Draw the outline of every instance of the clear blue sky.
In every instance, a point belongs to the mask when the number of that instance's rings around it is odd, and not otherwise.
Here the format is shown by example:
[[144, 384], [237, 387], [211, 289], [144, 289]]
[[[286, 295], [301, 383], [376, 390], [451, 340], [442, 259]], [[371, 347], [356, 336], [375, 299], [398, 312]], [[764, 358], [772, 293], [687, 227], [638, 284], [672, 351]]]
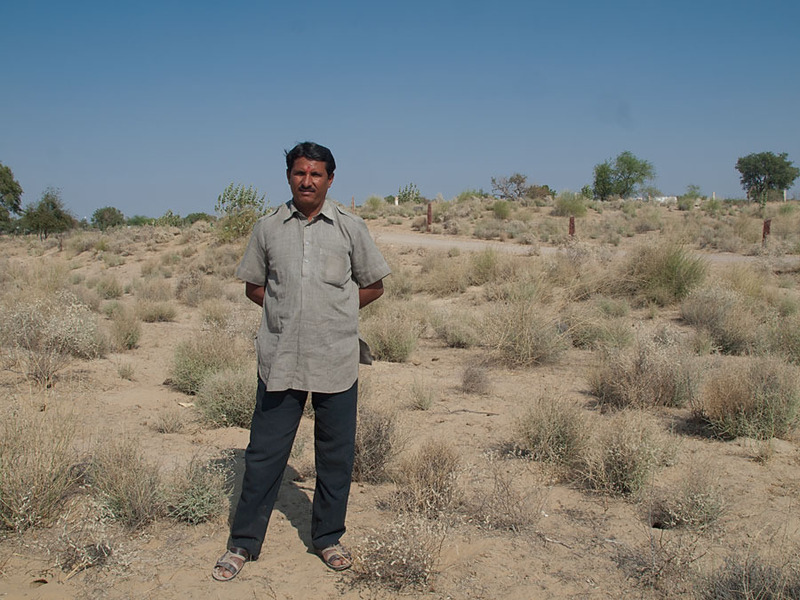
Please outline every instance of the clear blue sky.
[[129, 216], [213, 211], [217, 196], [230, 181], [257, 186], [273, 206], [288, 199], [283, 151], [306, 138], [330, 146], [339, 164], [330, 196], [344, 203], [393, 192], [413, 181], [425, 196], [451, 198], [467, 188], [491, 189], [491, 177], [523, 172], [531, 182], [574, 191], [591, 182], [593, 166], [626, 150], [653, 163], [657, 173], [655, 184], [664, 194], [681, 194], [689, 183], [722, 197], [744, 197], [734, 167], [737, 157], [759, 151], [787, 152], [800, 165], [800, 1], [508, 1], [436, 0], [304, 2], [52, 1], [3, 2], [1, 45], [3, 84], [0, 99], [0, 161], [11, 168], [24, 190], [23, 203], [37, 202], [46, 186], [60, 187], [65, 205], [80, 219], [102, 206], [115, 206]]

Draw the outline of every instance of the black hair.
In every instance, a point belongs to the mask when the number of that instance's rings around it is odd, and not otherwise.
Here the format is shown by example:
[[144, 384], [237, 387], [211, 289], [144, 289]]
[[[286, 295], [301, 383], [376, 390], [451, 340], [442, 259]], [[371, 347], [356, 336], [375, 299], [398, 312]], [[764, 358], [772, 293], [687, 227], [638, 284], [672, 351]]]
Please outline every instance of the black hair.
[[311, 161], [318, 161], [325, 162], [328, 178], [332, 177], [336, 166], [334, 158], [331, 152], [328, 148], [310, 141], [306, 141], [298, 144], [289, 151], [285, 151], [287, 170], [291, 171], [296, 160], [301, 157]]

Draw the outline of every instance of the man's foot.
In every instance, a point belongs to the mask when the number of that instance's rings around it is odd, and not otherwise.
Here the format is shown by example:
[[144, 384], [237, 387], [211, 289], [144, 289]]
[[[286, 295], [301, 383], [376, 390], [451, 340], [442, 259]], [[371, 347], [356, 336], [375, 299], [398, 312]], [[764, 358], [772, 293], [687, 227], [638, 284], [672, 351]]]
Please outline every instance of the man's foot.
[[318, 551], [324, 563], [333, 570], [338, 571], [346, 570], [352, 566], [352, 557], [349, 551], [342, 545], [337, 543]]
[[240, 572], [244, 565], [249, 559], [249, 553], [246, 549], [237, 547], [231, 547], [223, 554], [217, 562], [212, 572], [212, 577], [218, 581], [228, 581], [234, 578]]

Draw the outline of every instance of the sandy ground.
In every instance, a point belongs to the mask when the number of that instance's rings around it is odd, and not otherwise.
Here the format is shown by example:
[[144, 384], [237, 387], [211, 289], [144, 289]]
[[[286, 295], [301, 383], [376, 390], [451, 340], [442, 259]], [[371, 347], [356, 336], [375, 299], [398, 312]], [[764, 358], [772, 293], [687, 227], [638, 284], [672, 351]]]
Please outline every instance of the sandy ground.
[[[305, 419], [298, 440], [305, 449], [291, 460], [270, 526], [261, 560], [247, 565], [237, 580], [222, 584], [210, 579], [211, 568], [226, 544], [228, 516], [196, 527], [161, 521], [132, 536], [96, 519], [76, 500], [56, 526], [9, 537], [0, 543], [0, 598], [60, 599], [65, 598], [389, 598], [398, 597], [528, 600], [542, 598], [600, 599], [667, 597], [691, 597], [690, 576], [709, 572], [734, 553], [790, 556], [800, 540], [798, 503], [800, 454], [796, 443], [774, 440], [771, 460], [754, 461], [760, 447], [753, 441], [717, 442], [685, 432], [689, 412], [676, 409], [659, 412], [656, 417], [678, 434], [677, 456], [672, 465], [659, 472], [655, 488], [671, 486], [700, 470], [720, 485], [727, 510], [713, 531], [695, 534], [650, 529], [646, 517], [647, 503], [599, 496], [562, 482], [532, 462], [493, 459], [493, 451], [507, 438], [513, 422], [533, 394], [568, 397], [593, 411], [585, 377], [593, 355], [574, 348], [557, 365], [530, 369], [492, 368], [489, 395], [468, 395], [458, 390], [463, 367], [482, 355], [479, 349], [451, 349], [431, 337], [422, 339], [410, 361], [400, 364], [378, 362], [361, 370], [377, 402], [398, 408], [409, 452], [427, 440], [446, 439], [457, 448], [462, 459], [464, 501], [474, 501], [472, 491], [486, 486], [499, 470], [512, 483], [530, 516], [530, 525], [520, 532], [491, 530], [465, 517], [450, 524], [442, 534], [441, 554], [429, 590], [396, 592], [374, 585], [357, 585], [352, 573], [331, 573], [309, 549], [310, 504], [314, 483], [310, 465], [311, 423]], [[248, 432], [239, 428], [211, 429], [200, 427], [190, 398], [166, 385], [175, 346], [201, 327], [198, 311], [182, 305], [175, 322], [144, 324], [139, 347], [129, 352], [73, 364], [57, 386], [43, 395], [50, 407], [69, 408], [87, 433], [85, 441], [120, 435], [135, 437], [150, 456], [168, 469], [196, 455], [212, 457], [229, 452], [239, 473]], [[57, 555], [65, 533], [83, 526], [104, 532], [116, 550], [109, 564], [69, 573], [57, 567]], [[381, 507], [393, 486], [353, 484], [345, 543], [356, 546], [395, 516]], [[425, 247], [479, 249], [486, 245], [475, 240], [410, 233], [407, 228], [370, 226], [379, 245], [412, 267]], [[179, 249], [177, 238], [126, 258], [125, 264], [109, 268], [122, 281], [135, 281], [146, 259]], [[4, 407], [9, 402], [42, 402], [42, 396], [10, 372], [3, 372], [0, 390]], [[668, 554], [676, 571], [661, 590], [646, 587], [637, 575]], [[150, 426], [160, 414], [178, 411], [188, 425], [182, 433], [159, 434]], [[421, 380], [436, 393], [430, 411], [410, 410], [410, 387]], [[5, 238], [0, 241], [6, 256], [27, 263], [59, 255], [56, 248], [35, 257]], [[119, 378], [118, 365], [128, 362], [136, 373], [132, 381]], [[524, 254], [531, 251], [524, 246], [495, 242], [493, 246]], [[257, 321], [259, 313], [242, 301], [234, 305]], [[226, 288], [232, 296], [243, 293], [240, 283], [228, 280]], [[540, 255], [557, 251], [553, 248], [539, 248]]]

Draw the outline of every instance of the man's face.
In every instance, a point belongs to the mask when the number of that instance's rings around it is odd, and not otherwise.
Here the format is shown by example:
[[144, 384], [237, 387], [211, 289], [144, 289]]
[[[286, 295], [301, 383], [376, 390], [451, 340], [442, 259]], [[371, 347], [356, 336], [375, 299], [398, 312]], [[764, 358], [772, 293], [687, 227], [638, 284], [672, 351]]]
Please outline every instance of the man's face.
[[287, 177], [292, 193], [295, 205], [306, 217], [310, 218], [317, 214], [323, 205], [328, 191], [333, 181], [333, 175], [328, 176], [325, 162], [309, 160], [304, 157], [296, 159], [291, 170], [287, 170]]

